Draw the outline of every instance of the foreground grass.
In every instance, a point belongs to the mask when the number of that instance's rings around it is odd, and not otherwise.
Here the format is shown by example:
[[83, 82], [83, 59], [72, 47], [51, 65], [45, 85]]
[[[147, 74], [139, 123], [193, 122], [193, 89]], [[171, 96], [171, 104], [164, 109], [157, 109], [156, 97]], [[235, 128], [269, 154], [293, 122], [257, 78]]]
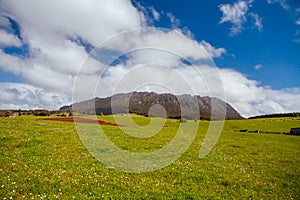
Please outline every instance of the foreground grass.
[[[263, 119], [234, 121], [227, 121], [219, 141], [211, 153], [202, 160], [197, 157], [209, 122], [201, 122], [196, 138], [186, 153], [180, 158], [167, 167], [153, 172], [137, 174], [122, 172], [105, 165], [91, 156], [79, 139], [74, 124], [65, 122], [43, 121], [33, 117], [18, 117], [13, 119], [0, 117], [0, 199], [15, 199], [29, 198], [52, 199], [90, 198], [115, 199], [150, 199], [248, 199], [300, 199], [300, 158], [300, 137], [284, 135], [254, 134], [234, 132], [234, 129], [241, 129], [288, 132], [291, 127], [300, 127], [300, 120], [288, 118], [276, 121]], [[155, 151], [168, 143], [174, 136], [179, 125], [176, 120], [167, 120], [164, 128], [155, 136], [149, 138], [139, 139], [126, 135], [117, 127], [104, 126], [104, 130], [107, 136], [118, 146], [131, 151], [142, 152]], [[150, 122], [148, 118], [134, 116], [134, 121], [138, 124], [146, 127]], [[109, 121], [115, 121], [110, 115], [100, 118]], [[196, 122], [190, 121], [185, 125]], [[129, 129], [133, 127], [125, 127]]]

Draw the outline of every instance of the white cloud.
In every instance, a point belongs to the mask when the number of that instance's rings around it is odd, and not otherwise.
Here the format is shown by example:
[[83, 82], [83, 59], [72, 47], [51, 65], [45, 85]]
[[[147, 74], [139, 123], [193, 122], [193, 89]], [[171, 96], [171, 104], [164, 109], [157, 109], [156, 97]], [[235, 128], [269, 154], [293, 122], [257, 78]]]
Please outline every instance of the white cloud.
[[[0, 10], [0, 16], [1, 27], [11, 32], [11, 25], [7, 17], [15, 21], [20, 28], [22, 40], [29, 48], [28, 56], [23, 57], [23, 58], [7, 54], [0, 49], [0, 68], [6, 71], [22, 77], [26, 83], [49, 92], [56, 91], [61, 94], [71, 95], [74, 79], [84, 61], [88, 57], [88, 53], [83, 45], [74, 41], [79, 39], [94, 46], [98, 44], [109, 37], [122, 31], [142, 26], [145, 22], [144, 15], [136, 10], [128, 1], [120, 0], [105, 0], [101, 1], [93, 0], [85, 1], [75, 0], [49, 1], [41, 2], [37, 0], [28, 0], [24, 1], [13, 0], [9, 1], [1, 1]], [[1, 29], [0, 36], [0, 47], [7, 46], [15, 46], [20, 47], [21, 43], [17, 36], [10, 33], [6, 32]], [[90, 60], [89, 63], [91, 67], [84, 72], [88, 74], [93, 74], [102, 69], [104, 65], [94, 60]]]
[[247, 22], [247, 16], [249, 16], [254, 20], [253, 27], [253, 28], [257, 28], [260, 32], [263, 30], [262, 18], [257, 14], [253, 12], [248, 13], [249, 9], [253, 6], [252, 5], [253, 0], [246, 1], [242, 0], [240, 0], [233, 4], [234, 5], [228, 4], [221, 4], [219, 7], [223, 14], [222, 19], [218, 22], [221, 24], [228, 22], [232, 23], [232, 25], [230, 29], [230, 36], [234, 36], [242, 32], [243, 30], [243, 24]]
[[116, 0], [112, 1], [108, 0], [99, 1], [95, 0], [84, 1], [78, 0], [45, 1], [31, 0], [22, 1], [18, 0], [11, 0], [9, 1], [2, 1], [5, 12], [9, 12], [12, 16], [22, 27], [22, 36], [28, 39], [29, 46], [34, 47], [42, 42], [48, 42], [58, 44], [63, 41], [66, 37], [74, 35], [84, 38], [91, 44], [95, 45], [107, 38], [123, 30], [139, 27], [144, 21], [142, 16], [128, 1], [120, 0]]
[[[178, 70], [183, 74], [194, 67], [189, 67], [182, 62], [185, 59], [192, 60], [190, 63], [196, 62], [213, 63], [209, 54], [213, 56], [220, 56], [227, 51], [223, 48], [216, 48], [204, 41], [199, 43], [184, 35], [180, 32], [176, 30], [169, 30], [153, 28], [144, 29], [136, 30], [124, 33], [113, 38], [100, 46], [95, 52], [104, 53], [106, 48], [111, 50], [120, 52], [113, 56], [104, 56], [105, 62], [112, 63], [121, 55], [126, 55], [127, 59], [122, 61], [122, 63], [109, 68], [103, 73], [105, 74], [104, 78], [100, 80], [104, 86], [98, 95], [104, 96], [108, 96], [112, 94], [113, 89], [117, 83], [121, 78], [129, 73], [133, 73], [133, 69], [140, 66], [147, 66], [147, 69], [143, 68], [143, 72], [139, 70], [139, 73], [135, 72], [133, 77], [137, 79], [136, 82], [133, 78], [129, 83], [122, 85], [128, 88], [138, 85], [139, 81], [144, 80], [149, 80], [149, 77], [153, 77], [153, 82], [166, 81], [172, 85], [177, 87], [180, 82], [171, 76], [172, 72], [167, 70]], [[84, 75], [77, 80], [76, 82], [79, 91], [83, 89], [81, 85], [87, 80], [86, 76]], [[85, 92], [83, 96], [78, 92], [78, 100], [88, 99]], [[155, 67], [148, 66], [153, 64], [164, 68], [161, 71]], [[103, 56], [99, 56], [95, 53], [94, 57], [104, 58]], [[121, 92], [127, 92], [131, 89], [126, 89]], [[209, 51], [208, 54], [205, 50], [206, 47]], [[200, 87], [199, 83], [194, 85], [196, 85]], [[82, 68], [85, 69], [85, 64]], [[184, 90], [184, 88], [178, 87]]]
[[160, 13], [152, 6], [146, 6], [142, 4], [142, 3], [135, 0], [132, 1], [133, 5], [137, 8], [137, 10], [141, 12], [142, 16], [144, 19], [146, 23], [143, 24], [146, 25], [146, 24], [150, 26], [153, 25], [154, 21], [159, 21], [160, 19]]
[[[103, 43], [102, 46], [103, 47], [117, 51], [127, 52], [133, 49], [137, 49], [154, 48], [164, 50], [164, 49], [174, 51], [182, 57], [188, 57], [192, 58], [196, 60], [201, 59], [206, 59], [210, 57], [205, 50], [202, 44], [194, 40], [183, 34], [180, 29], [172, 30], [163, 29], [155, 28], [148, 28], [146, 29], [137, 29], [133, 31], [125, 32], [122, 34], [110, 39], [108, 43]], [[213, 46], [210, 50], [216, 50]], [[146, 57], [143, 59], [147, 59]], [[217, 50], [220, 51], [221, 49]]]
[[258, 64], [257, 65], [256, 64], [254, 68], [257, 70], [261, 69], [263, 66], [264, 65]]
[[62, 93], [50, 92], [41, 88], [32, 85], [21, 83], [0, 83], [0, 94], [1, 92], [0, 101], [0, 109], [8, 109], [6, 108], [15, 109], [38, 109], [38, 108], [42, 109], [46, 108], [53, 109], [57, 109], [59, 105], [63, 105], [70, 102], [70, 98], [66, 95]]
[[263, 29], [262, 21], [262, 18], [261, 18], [256, 14], [252, 12], [248, 14], [254, 19], [254, 28], [257, 28], [261, 33]]
[[11, 23], [9, 22], [8, 18], [4, 16], [0, 16], [0, 27], [4, 29], [10, 29], [8, 30], [12, 31], [11, 27]]
[[212, 45], [205, 41], [202, 41], [201, 43], [205, 49], [210, 55], [211, 56], [217, 58], [215, 57], [220, 57], [227, 52], [226, 51], [224, 48], [216, 48], [212, 46]]
[[220, 74], [222, 78], [228, 102], [241, 113], [246, 117], [257, 115], [270, 113], [291, 112], [300, 111], [300, 105], [296, 103], [300, 101], [300, 90], [299, 88], [279, 90], [274, 90], [267, 87], [259, 86], [258, 81], [250, 80], [238, 72], [233, 70], [227, 69], [221, 69]]
[[159, 21], [160, 17], [160, 16], [159, 12], [156, 11], [152, 5], [150, 8], [149, 8], [152, 13], [153, 16], [156, 21]]
[[4, 30], [0, 29], [0, 47], [4, 47], [13, 46], [20, 47], [22, 45], [21, 42], [18, 37], [12, 34], [8, 33]]
[[268, 4], [276, 3], [280, 4], [280, 6], [284, 9], [288, 10], [290, 7], [286, 1], [287, 0], [267, 0]]
[[167, 15], [171, 23], [172, 27], [172, 28], [176, 28], [179, 27], [180, 23], [181, 23], [179, 19], [175, 17], [172, 13], [167, 13]]
[[241, 32], [243, 27], [242, 26], [243, 23], [247, 20], [245, 16], [248, 10], [248, 4], [246, 1], [242, 1], [240, 0], [232, 5], [228, 4], [223, 4], [219, 6], [220, 10], [221, 12], [222, 10], [223, 15], [219, 23], [224, 24], [222, 23], [229, 22], [233, 24], [233, 25], [231, 28], [231, 35], [235, 35]]

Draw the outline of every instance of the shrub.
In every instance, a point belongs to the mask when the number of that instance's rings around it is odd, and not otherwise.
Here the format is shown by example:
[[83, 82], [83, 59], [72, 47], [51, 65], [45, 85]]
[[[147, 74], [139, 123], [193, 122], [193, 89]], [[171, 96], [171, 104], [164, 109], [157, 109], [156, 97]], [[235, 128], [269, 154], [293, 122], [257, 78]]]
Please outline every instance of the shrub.
[[9, 117], [12, 116], [12, 111], [6, 111], [5, 116], [5, 117]]

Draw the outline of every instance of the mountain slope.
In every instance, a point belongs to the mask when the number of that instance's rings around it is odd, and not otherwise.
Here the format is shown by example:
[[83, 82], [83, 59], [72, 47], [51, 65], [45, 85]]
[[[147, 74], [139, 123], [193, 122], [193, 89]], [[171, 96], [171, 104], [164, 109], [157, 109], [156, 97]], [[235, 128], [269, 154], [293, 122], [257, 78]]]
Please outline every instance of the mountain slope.
[[[159, 94], [152, 92], [134, 92], [128, 93], [117, 94], [110, 97], [102, 98], [96, 98], [89, 100], [76, 103], [69, 106], [64, 106], [59, 110], [69, 111], [71, 110], [77, 112], [87, 114], [102, 114], [106, 115], [110, 114], [129, 113], [133, 113], [146, 116], [159, 116], [173, 118], [181, 118], [194, 119], [217, 120], [227, 118], [225, 119], [242, 119], [243, 117], [229, 104], [217, 98], [211, 97], [207, 97], [193, 96], [185, 94], [176, 96], [172, 94]], [[225, 116], [225, 109], [226, 111], [226, 118]]]

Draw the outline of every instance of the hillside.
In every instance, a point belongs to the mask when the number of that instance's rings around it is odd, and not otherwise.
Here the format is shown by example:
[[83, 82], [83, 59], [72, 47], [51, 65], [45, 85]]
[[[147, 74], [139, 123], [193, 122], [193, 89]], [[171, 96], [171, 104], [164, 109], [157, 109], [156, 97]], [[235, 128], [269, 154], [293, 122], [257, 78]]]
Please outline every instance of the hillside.
[[[85, 114], [95, 114], [99, 115], [102, 114], [106, 115], [124, 113], [133, 113], [145, 116], [164, 116], [164, 113], [157, 107], [152, 107], [153, 105], [158, 104], [164, 107], [166, 111], [166, 117], [179, 119], [180, 118], [195, 119], [214, 120], [223, 119], [224, 109], [226, 109], [226, 119], [243, 119], [243, 117], [229, 104], [217, 98], [209, 97], [192, 96], [186, 94], [182, 95], [164, 94], [159, 94], [152, 92], [131, 92], [133, 93], [117, 94], [110, 97], [102, 98], [97, 97], [93, 99], [75, 103], [69, 106], [64, 106], [60, 108], [60, 110], [77, 112]], [[153, 108], [149, 114], [149, 111], [151, 107]], [[200, 117], [199, 114], [199, 109], [200, 111]]]

